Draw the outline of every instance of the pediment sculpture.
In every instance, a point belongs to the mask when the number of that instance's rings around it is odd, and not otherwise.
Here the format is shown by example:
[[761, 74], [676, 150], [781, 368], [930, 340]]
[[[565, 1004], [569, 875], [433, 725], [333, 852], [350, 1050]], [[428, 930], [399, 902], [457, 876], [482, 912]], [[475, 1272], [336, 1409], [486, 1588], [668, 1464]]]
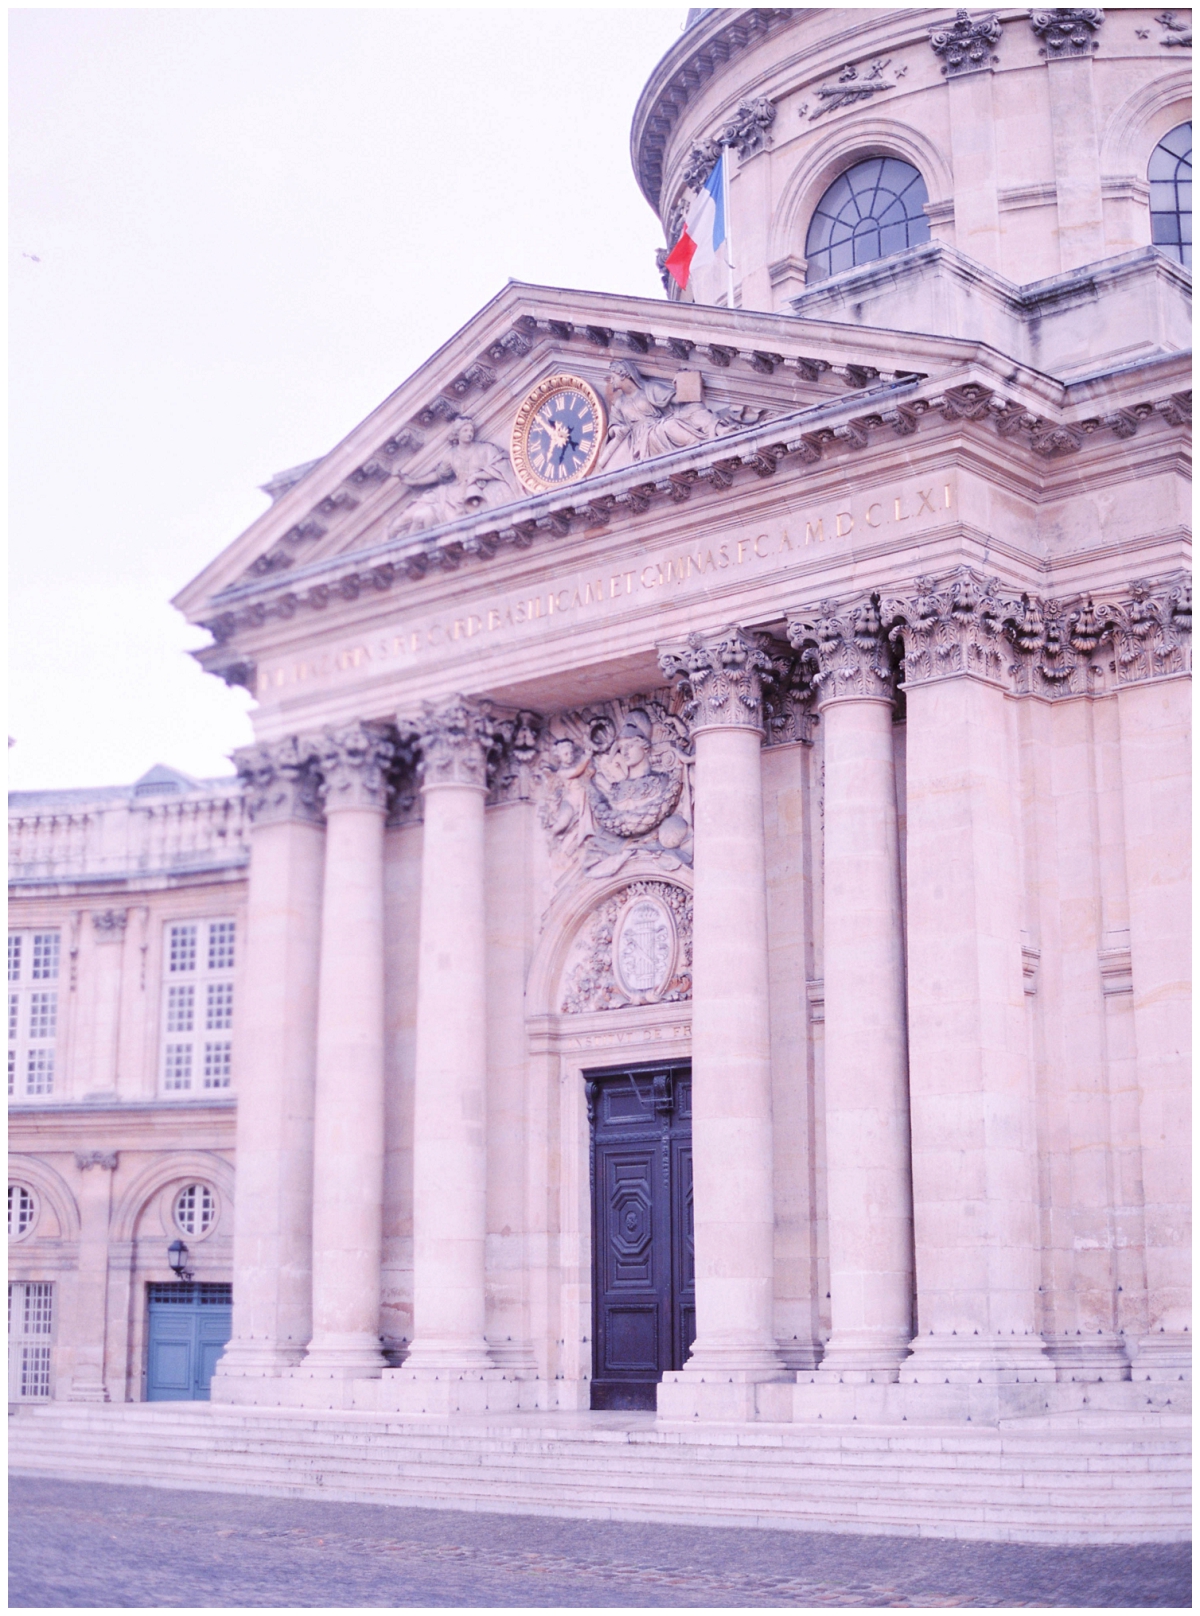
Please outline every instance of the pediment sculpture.
[[[759, 422], [767, 410], [750, 406], [723, 405], [713, 409], [698, 399], [681, 398], [680, 379], [666, 380], [644, 376], [633, 362], [621, 358], [610, 366], [606, 394], [608, 427], [605, 444], [598, 459], [597, 471], [611, 471], [723, 436]], [[696, 394], [700, 394], [698, 372], [685, 372], [694, 382]]]
[[444, 455], [432, 468], [420, 474], [396, 473], [399, 482], [416, 495], [388, 528], [388, 538], [405, 537], [515, 500], [519, 496], [506, 453], [495, 445], [477, 437], [473, 419], [462, 414], [451, 423]]
[[685, 722], [655, 698], [604, 703], [600, 706], [557, 716], [548, 726], [542, 739], [543, 761], [539, 772], [540, 820], [550, 839], [552, 855], [563, 876], [576, 868], [596, 880], [615, 874], [639, 854], [664, 872], [691, 865], [691, 746]]

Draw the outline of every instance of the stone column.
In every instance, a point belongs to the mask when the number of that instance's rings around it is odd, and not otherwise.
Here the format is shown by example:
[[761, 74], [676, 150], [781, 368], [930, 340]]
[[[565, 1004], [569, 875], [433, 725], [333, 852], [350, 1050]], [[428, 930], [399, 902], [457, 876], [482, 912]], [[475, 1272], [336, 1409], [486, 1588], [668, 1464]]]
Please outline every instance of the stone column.
[[693, 634], [682, 652], [664, 651], [659, 660], [664, 673], [681, 681], [695, 740], [693, 976], [693, 1137], [697, 1336], [684, 1371], [665, 1376], [659, 1395], [659, 1413], [738, 1418], [754, 1415], [756, 1382], [793, 1377], [784, 1368], [774, 1336], [774, 1205], [765, 862], [760, 749], [763, 735], [762, 691], [774, 668], [763, 637], [730, 627], [709, 635]]
[[235, 754], [252, 828], [244, 962], [240, 1002], [235, 1005], [234, 1083], [238, 1101], [233, 1266], [233, 1335], [217, 1367], [211, 1390], [214, 1401], [255, 1401], [254, 1382], [298, 1364], [312, 1332], [312, 1216], [313, 1128], [324, 823], [313, 760], [294, 738], [248, 748]]
[[894, 1381], [912, 1336], [912, 1206], [904, 952], [893, 730], [894, 669], [875, 598], [839, 616], [833, 602], [823, 603], [817, 617], [788, 623], [793, 647], [811, 646], [816, 657], [824, 765], [824, 872], [825, 1126], [832, 1334], [821, 1362], [821, 1374], [848, 1381]]
[[415, 1063], [415, 1106], [413, 1154], [414, 1286], [414, 1342], [399, 1377], [437, 1379], [476, 1377], [492, 1368], [485, 1341], [486, 1129], [486, 1030], [484, 818], [488, 755], [495, 741], [495, 726], [486, 703], [458, 696], [445, 705], [427, 704], [421, 716], [401, 723], [401, 731], [414, 735], [421, 749], [424, 814]]
[[357, 722], [326, 731], [312, 742], [322, 779], [326, 832], [318, 997], [313, 1190], [313, 1333], [302, 1369], [307, 1374], [346, 1379], [379, 1375], [385, 1365], [379, 1335], [383, 1184], [384, 1084], [383, 836], [388, 793], [386, 770], [395, 752], [384, 725]]
[[884, 604], [884, 621], [899, 619], [903, 631], [907, 742], [907, 899], [909, 1050], [917, 1311], [913, 1352], [899, 1372], [902, 1382], [972, 1384], [1055, 1379], [1039, 1330], [1040, 1247], [1035, 1090], [1028, 1050], [1022, 948], [1021, 798], [1010, 670], [1017, 657], [1002, 628], [1022, 608], [964, 570], [940, 588], [923, 579], [914, 597]]
[[109, 1393], [105, 1376], [105, 1355], [107, 1332], [109, 1236], [112, 1180], [118, 1164], [118, 1153], [93, 1150], [75, 1153], [75, 1162], [82, 1178], [77, 1190], [80, 1215], [80, 1238], [73, 1313], [73, 1370], [68, 1397], [70, 1401], [109, 1402]]
[[1148, 1315], [1146, 1332], [1132, 1345], [1133, 1379], [1175, 1382], [1191, 1378], [1191, 995], [1190, 582], [1179, 580], [1163, 591], [1137, 585], [1120, 607], [1122, 625], [1114, 644], [1124, 686], [1117, 697], [1129, 915], [1130, 962], [1139, 1100]]

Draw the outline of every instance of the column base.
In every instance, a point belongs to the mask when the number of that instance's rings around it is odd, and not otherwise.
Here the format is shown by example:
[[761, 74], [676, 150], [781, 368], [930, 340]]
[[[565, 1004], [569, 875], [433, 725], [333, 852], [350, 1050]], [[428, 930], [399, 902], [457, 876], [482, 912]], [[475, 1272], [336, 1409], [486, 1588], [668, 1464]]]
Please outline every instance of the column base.
[[907, 1331], [902, 1335], [887, 1335], [871, 1332], [835, 1331], [827, 1344], [817, 1372], [821, 1379], [844, 1384], [880, 1384], [896, 1382], [899, 1378], [900, 1365], [910, 1356], [910, 1339]]
[[1191, 1364], [1191, 1332], [1184, 1330], [1174, 1331], [1160, 1330], [1146, 1335], [1139, 1339], [1131, 1353], [1132, 1361], [1131, 1378], [1136, 1381], [1190, 1382]]
[[1034, 1333], [959, 1336], [952, 1332], [939, 1335], [931, 1333], [914, 1338], [911, 1344], [911, 1354], [900, 1368], [898, 1379], [903, 1384], [974, 1384], [991, 1385], [1045, 1382], [1054, 1382], [1057, 1378], [1054, 1364], [1047, 1355], [1042, 1338]]
[[302, 1362], [287, 1372], [292, 1376], [344, 1380], [378, 1377], [387, 1366], [378, 1337], [356, 1334], [317, 1336], [310, 1342]]
[[1045, 1337], [1047, 1352], [1055, 1367], [1057, 1380], [1064, 1382], [1126, 1381], [1130, 1379], [1130, 1366], [1124, 1340], [1115, 1335], [1098, 1331], [1089, 1336], [1081, 1334]]
[[242, 1376], [275, 1376], [299, 1365], [304, 1358], [304, 1347], [300, 1345], [282, 1346], [276, 1343], [245, 1341], [239, 1341], [235, 1338], [228, 1343], [215, 1369], [213, 1380]]

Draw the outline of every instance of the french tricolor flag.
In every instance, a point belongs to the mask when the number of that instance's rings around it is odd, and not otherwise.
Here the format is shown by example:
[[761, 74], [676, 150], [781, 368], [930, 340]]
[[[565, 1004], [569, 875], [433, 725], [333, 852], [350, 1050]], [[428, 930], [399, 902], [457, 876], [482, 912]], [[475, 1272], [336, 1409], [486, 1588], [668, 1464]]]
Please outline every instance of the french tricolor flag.
[[727, 150], [723, 148], [720, 157], [687, 211], [683, 231], [665, 261], [665, 266], [681, 289], [686, 289], [695, 272], [715, 264], [721, 248], [725, 245], [727, 257]]

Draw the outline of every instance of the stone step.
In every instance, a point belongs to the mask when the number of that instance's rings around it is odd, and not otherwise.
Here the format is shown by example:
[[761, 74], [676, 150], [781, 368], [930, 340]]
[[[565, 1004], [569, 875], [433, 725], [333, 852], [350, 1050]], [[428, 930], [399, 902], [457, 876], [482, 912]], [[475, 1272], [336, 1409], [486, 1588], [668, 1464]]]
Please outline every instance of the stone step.
[[14, 1470], [181, 1487], [507, 1511], [853, 1531], [913, 1532], [1045, 1542], [1170, 1541], [1188, 1536], [1186, 1432], [1111, 1424], [1025, 1430], [869, 1427], [658, 1427], [650, 1420], [618, 1426], [561, 1418], [452, 1421], [184, 1406], [50, 1404], [21, 1411], [10, 1423], [10, 1462]]

